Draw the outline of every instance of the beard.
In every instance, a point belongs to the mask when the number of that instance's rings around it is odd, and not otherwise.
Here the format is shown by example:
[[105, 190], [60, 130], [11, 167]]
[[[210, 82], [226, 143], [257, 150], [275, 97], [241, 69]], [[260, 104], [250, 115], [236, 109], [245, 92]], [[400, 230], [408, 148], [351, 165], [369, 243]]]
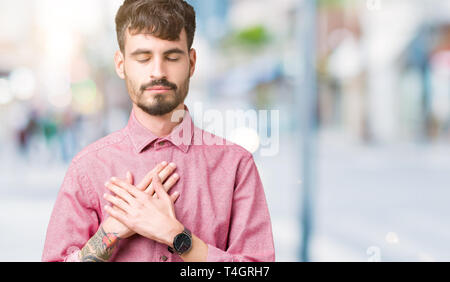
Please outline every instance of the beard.
[[[175, 84], [164, 79], [151, 81], [151, 82], [140, 86], [135, 83], [125, 75], [126, 84], [132, 100], [140, 109], [152, 116], [162, 116], [171, 112], [175, 109], [182, 103], [184, 103], [186, 97], [189, 90], [190, 75], [185, 79], [179, 87]], [[171, 88], [166, 93], [148, 94], [144, 93], [146, 89], [154, 86], [161, 86]]]

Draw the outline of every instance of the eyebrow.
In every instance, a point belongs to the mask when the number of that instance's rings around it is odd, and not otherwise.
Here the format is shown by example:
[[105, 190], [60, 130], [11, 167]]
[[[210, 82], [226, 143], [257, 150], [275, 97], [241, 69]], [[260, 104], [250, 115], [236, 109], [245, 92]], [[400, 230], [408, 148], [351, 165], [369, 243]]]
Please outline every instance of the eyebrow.
[[[151, 55], [154, 53], [150, 50], [146, 49], [138, 49], [131, 53], [131, 56], [135, 56], [143, 54], [147, 54]], [[178, 48], [173, 48], [164, 52], [163, 55], [176, 54], [185, 54], [185, 51], [182, 50]]]

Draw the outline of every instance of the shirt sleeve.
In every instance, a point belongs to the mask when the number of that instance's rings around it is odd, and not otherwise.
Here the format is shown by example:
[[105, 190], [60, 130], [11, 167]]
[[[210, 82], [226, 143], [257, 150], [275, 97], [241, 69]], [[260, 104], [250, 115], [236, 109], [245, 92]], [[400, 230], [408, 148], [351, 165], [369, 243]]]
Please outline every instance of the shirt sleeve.
[[79, 261], [78, 256], [79, 251], [83, 248], [86, 243], [97, 231], [99, 227], [99, 221], [92, 197], [94, 195], [90, 190], [90, 183], [86, 175], [81, 173], [77, 163], [72, 161], [66, 174], [56, 200], [50, 219], [47, 231], [42, 258], [43, 262], [74, 262]]
[[208, 249], [207, 262], [243, 262], [247, 261], [251, 262], [255, 261], [270, 262], [275, 261], [275, 254], [271, 222], [263, 186], [259, 174], [252, 155], [250, 154], [240, 162], [236, 176], [235, 187], [233, 198], [231, 217], [227, 248], [226, 250], [222, 250], [212, 245], [208, 244]]

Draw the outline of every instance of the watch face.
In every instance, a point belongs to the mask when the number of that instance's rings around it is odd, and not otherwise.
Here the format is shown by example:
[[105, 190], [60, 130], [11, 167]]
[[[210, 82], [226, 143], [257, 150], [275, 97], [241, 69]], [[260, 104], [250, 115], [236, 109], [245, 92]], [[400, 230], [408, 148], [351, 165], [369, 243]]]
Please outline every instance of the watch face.
[[186, 234], [182, 233], [181, 233], [175, 238], [174, 247], [177, 252], [181, 254], [187, 251], [191, 248], [192, 242], [191, 238]]

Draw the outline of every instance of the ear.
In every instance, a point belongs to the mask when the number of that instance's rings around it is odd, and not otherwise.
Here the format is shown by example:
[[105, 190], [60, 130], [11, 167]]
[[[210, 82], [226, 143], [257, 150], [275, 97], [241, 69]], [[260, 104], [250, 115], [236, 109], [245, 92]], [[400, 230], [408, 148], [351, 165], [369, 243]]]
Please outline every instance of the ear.
[[125, 79], [124, 64], [124, 57], [121, 51], [119, 50], [117, 51], [116, 52], [114, 57], [115, 65], [115, 69], [117, 74], [121, 79]]
[[196, 50], [193, 48], [192, 48], [189, 53], [190, 61], [190, 77], [192, 77], [195, 71], [197, 57], [196, 56]]

